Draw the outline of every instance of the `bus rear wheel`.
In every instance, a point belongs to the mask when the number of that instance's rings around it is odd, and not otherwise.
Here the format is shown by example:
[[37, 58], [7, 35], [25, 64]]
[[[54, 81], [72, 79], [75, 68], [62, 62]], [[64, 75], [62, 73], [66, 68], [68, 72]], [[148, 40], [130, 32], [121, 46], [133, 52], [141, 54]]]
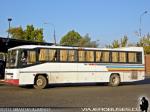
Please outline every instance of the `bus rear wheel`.
[[35, 79], [34, 88], [39, 89], [43, 89], [47, 87], [48, 83], [47, 78], [45, 76], [41, 75], [37, 76]]
[[110, 76], [109, 85], [113, 87], [120, 85], [118, 84], [120, 84], [120, 76], [117, 74], [113, 74]]

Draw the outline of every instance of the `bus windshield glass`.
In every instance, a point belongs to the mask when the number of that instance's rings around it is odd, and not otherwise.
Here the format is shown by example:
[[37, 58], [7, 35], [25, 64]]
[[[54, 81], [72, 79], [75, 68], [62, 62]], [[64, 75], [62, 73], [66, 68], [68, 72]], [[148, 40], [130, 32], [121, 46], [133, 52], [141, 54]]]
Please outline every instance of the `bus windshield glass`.
[[17, 58], [18, 60], [17, 55], [17, 50], [10, 50], [12, 51], [8, 51], [8, 54], [6, 66], [8, 68], [13, 68], [17, 66]]

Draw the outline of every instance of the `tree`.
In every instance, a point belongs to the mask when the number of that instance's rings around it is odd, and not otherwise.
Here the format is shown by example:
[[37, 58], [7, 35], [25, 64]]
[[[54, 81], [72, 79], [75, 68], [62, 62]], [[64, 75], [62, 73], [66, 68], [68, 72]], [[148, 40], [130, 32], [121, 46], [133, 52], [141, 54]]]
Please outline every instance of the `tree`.
[[26, 28], [25, 32], [24, 30], [25, 34], [25, 39], [28, 40], [32, 40], [33, 42], [34, 38], [34, 29], [33, 25], [27, 25]]
[[62, 45], [75, 46], [77, 45], [79, 41], [82, 37], [81, 36], [77, 31], [76, 33], [73, 29], [72, 31], [69, 31], [66, 35], [61, 38], [60, 44]]
[[110, 45], [106, 45], [107, 48], [113, 48], [124, 47], [128, 46], [128, 38], [125, 34], [123, 38], [122, 37], [119, 43], [119, 40], [114, 40]]
[[22, 28], [21, 26], [19, 27], [10, 28], [8, 31], [11, 35], [11, 38], [20, 39], [25, 39], [24, 35], [25, 37], [24, 33], [25, 35], [25, 33]]
[[91, 41], [91, 37], [90, 39], [89, 34], [87, 34], [79, 40], [78, 45], [78, 46], [85, 47], [94, 47], [94, 48], [98, 47], [98, 43], [95, 41]]
[[118, 40], [114, 40], [112, 44], [112, 48], [116, 48], [120, 47], [119, 41]]
[[128, 43], [128, 38], [125, 34], [123, 38], [121, 38], [121, 45], [119, 46], [123, 47], [126, 47]]
[[44, 38], [43, 35], [43, 29], [40, 28], [40, 29], [37, 28], [36, 30], [33, 25], [27, 25], [25, 30], [24, 31], [20, 25], [20, 27], [10, 28], [11, 29], [7, 31], [10, 33], [10, 34], [12, 38], [17, 39], [30, 40], [30, 41], [43, 42], [44, 41], [43, 38]]
[[148, 33], [147, 35], [141, 38], [137, 44], [137, 46], [145, 48], [144, 49], [145, 54], [150, 54], [150, 34]]
[[116, 48], [120, 47], [120, 45], [118, 40], [114, 40], [110, 45], [106, 45], [107, 48]]
[[43, 37], [43, 29], [36, 29], [34, 32], [34, 40], [38, 42], [44, 42]]
[[63, 45], [73, 46], [88, 47], [98, 47], [98, 45], [96, 41], [91, 41], [91, 39], [87, 33], [83, 38], [77, 31], [76, 33], [73, 29], [72, 31], [69, 31], [66, 35], [61, 38], [60, 44]]

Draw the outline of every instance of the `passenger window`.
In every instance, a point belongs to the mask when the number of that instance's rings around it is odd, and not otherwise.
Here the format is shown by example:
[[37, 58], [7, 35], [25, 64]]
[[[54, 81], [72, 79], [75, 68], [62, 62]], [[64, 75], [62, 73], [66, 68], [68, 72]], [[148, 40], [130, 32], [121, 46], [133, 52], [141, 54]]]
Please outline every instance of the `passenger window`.
[[137, 62], [137, 58], [136, 53], [128, 53], [128, 59], [129, 63], [136, 63]]
[[76, 60], [76, 51], [74, 50], [60, 50], [60, 61], [71, 62], [77, 61]]
[[137, 63], [143, 64], [142, 63], [142, 53], [141, 52], [137, 52]]
[[109, 58], [110, 52], [104, 51], [102, 53], [102, 62], [109, 62]]
[[94, 51], [86, 51], [86, 61], [89, 62], [94, 62]]
[[118, 52], [112, 52], [112, 62], [118, 62], [119, 57]]
[[49, 49], [48, 58], [49, 56], [49, 61], [57, 61], [57, 51], [53, 49]]
[[101, 51], [96, 51], [96, 62], [100, 62], [101, 61], [101, 57], [102, 55]]
[[67, 61], [68, 56], [67, 55], [67, 50], [60, 50], [60, 61]]
[[69, 62], [73, 62], [76, 61], [76, 55], [75, 50], [68, 50], [68, 60]]
[[85, 51], [78, 51], [78, 56], [79, 62], [81, 62], [85, 61]]
[[48, 49], [40, 49], [39, 56], [39, 61], [48, 61]]
[[123, 63], [127, 62], [126, 55], [126, 53], [124, 52], [119, 52], [119, 62], [123, 62]]
[[34, 51], [28, 51], [27, 54], [27, 64], [32, 64], [36, 63], [36, 52]]
[[27, 50], [23, 50], [21, 53], [21, 65], [27, 65], [27, 59], [28, 55]]

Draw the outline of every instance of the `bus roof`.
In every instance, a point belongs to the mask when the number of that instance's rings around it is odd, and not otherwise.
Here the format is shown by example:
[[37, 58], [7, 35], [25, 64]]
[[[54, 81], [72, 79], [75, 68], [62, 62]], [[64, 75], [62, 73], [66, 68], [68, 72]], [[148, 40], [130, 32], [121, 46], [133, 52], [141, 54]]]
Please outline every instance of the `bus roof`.
[[53, 46], [41, 45], [21, 45], [23, 46], [19, 46], [12, 48], [10, 48], [9, 51], [11, 50], [22, 49], [27, 49], [42, 48], [51, 48], [66, 49], [77, 49], [92, 50], [109, 50], [116, 51], [114, 50], [119, 51], [143, 51], [143, 47], [127, 47], [113, 48], [95, 48], [81, 47], [75, 47], [63, 46], [59, 46], [51, 45]]

